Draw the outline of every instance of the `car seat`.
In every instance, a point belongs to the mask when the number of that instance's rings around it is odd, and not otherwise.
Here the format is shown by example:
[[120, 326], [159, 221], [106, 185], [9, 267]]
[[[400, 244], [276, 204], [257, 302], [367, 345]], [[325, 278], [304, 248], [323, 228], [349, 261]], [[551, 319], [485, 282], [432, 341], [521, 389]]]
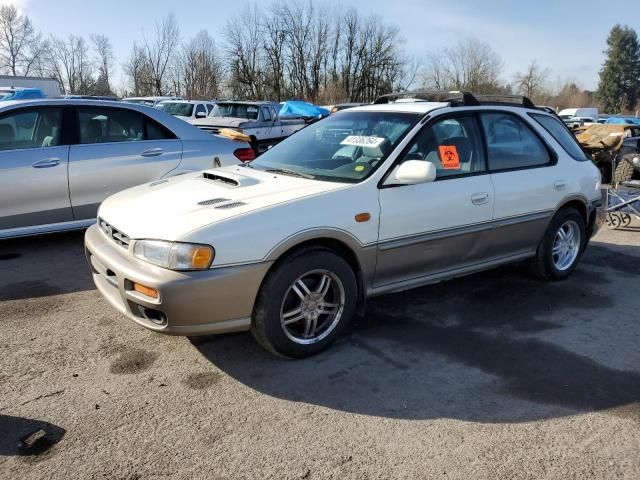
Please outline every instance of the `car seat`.
[[8, 145], [15, 142], [16, 138], [15, 137], [15, 133], [14, 129], [11, 125], [7, 124], [0, 124], [0, 145]]
[[100, 121], [95, 119], [92, 119], [87, 122], [83, 143], [101, 143], [102, 135], [102, 125]]

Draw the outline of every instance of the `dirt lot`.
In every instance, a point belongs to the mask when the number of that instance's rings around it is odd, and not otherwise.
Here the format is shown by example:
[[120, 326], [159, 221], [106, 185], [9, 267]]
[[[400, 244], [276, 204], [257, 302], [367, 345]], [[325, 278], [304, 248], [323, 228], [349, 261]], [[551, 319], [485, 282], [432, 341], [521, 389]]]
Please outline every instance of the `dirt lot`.
[[[0, 478], [153, 478], [264, 479], [376, 478], [533, 479], [640, 478], [640, 229], [632, 231], [599, 233], [573, 277], [564, 283], [544, 284], [526, 277], [516, 268], [507, 268], [372, 301], [367, 318], [358, 322], [332, 350], [307, 361], [285, 361], [266, 354], [245, 334], [196, 338], [174, 338], [148, 332], [115, 313], [94, 289], [83, 255], [81, 232], [0, 243]], [[19, 446], [21, 438], [42, 429], [46, 437]]]

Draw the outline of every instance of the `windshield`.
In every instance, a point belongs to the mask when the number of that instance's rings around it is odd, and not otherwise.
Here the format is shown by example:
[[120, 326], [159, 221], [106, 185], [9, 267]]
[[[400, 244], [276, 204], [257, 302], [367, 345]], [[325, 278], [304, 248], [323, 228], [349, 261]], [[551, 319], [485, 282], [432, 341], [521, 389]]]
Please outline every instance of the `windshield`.
[[172, 115], [175, 115], [189, 117], [191, 116], [195, 105], [189, 103], [173, 102], [163, 102], [158, 104], [157, 108], [166, 112]]
[[216, 104], [210, 115], [212, 117], [224, 117], [241, 118], [253, 120], [258, 120], [258, 106], [253, 105], [230, 103]]
[[250, 166], [264, 171], [277, 170], [284, 174], [293, 174], [321, 180], [356, 183], [366, 178], [378, 168], [410, 129], [420, 119], [420, 115], [409, 113], [362, 111], [356, 112], [347, 110], [333, 115], [306, 127], [269, 150], [252, 162]]

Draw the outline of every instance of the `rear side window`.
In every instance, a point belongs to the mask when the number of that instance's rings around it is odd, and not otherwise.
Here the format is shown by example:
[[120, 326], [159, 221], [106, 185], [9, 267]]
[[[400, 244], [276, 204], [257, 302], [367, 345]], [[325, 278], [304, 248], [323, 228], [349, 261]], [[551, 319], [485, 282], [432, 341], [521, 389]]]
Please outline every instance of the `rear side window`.
[[156, 140], [171, 139], [176, 138], [170, 131], [139, 112], [132, 110], [117, 108], [85, 107], [78, 107], [78, 118], [80, 133], [80, 144], [87, 144], [123, 142], [149, 140]]
[[144, 118], [142, 114], [132, 110], [113, 108], [87, 107], [78, 108], [78, 116], [80, 131], [80, 143], [85, 144], [108, 143], [117, 142], [140, 141], [144, 139]]
[[145, 140], [156, 140], [175, 139], [176, 137], [167, 129], [150, 118], [146, 118], [146, 133]]
[[530, 116], [544, 128], [563, 148], [571, 157], [578, 161], [587, 161], [588, 159], [575, 138], [559, 120], [551, 116], [539, 114], [530, 114]]
[[262, 112], [263, 120], [266, 121], [271, 121], [271, 116], [270, 109], [267, 107], [262, 107]]
[[480, 116], [487, 144], [488, 162], [491, 171], [495, 171], [543, 166], [551, 163], [552, 159], [545, 145], [529, 127], [518, 116], [502, 113], [485, 113]]

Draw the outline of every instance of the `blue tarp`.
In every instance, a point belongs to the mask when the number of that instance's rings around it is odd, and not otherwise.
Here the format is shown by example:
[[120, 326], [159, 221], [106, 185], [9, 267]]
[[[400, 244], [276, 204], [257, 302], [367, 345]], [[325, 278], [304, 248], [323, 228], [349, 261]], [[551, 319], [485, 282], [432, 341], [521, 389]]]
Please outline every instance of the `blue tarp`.
[[303, 101], [288, 101], [283, 103], [279, 113], [280, 118], [312, 118], [328, 116], [330, 112], [326, 109], [314, 105]]
[[624, 124], [631, 125], [640, 125], [640, 118], [630, 117], [609, 117], [605, 123], [607, 124], [611, 124], [624, 125]]
[[0, 98], [0, 101], [18, 100], [22, 100], [37, 99], [46, 98], [46, 95], [40, 89], [36, 88], [26, 88], [20, 89], [7, 94]]

